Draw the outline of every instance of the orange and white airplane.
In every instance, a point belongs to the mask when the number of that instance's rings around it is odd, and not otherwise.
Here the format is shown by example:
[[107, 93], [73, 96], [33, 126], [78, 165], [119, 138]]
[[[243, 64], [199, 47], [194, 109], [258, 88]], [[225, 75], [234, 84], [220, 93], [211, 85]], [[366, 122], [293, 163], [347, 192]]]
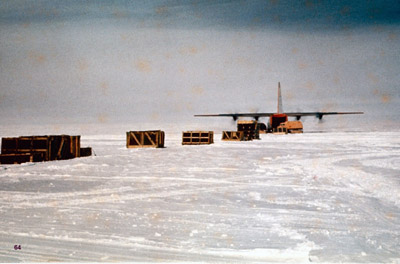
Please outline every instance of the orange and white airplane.
[[276, 113], [239, 113], [217, 114], [207, 114], [195, 115], [195, 117], [232, 117], [236, 121], [240, 117], [249, 117], [253, 118], [257, 120], [261, 117], [269, 117], [268, 130], [272, 130], [278, 127], [282, 123], [288, 121], [288, 117], [294, 117], [298, 120], [300, 120], [302, 116], [314, 116], [321, 120], [323, 116], [328, 115], [334, 115], [357, 114], [363, 114], [363, 112], [283, 112], [281, 92], [280, 84], [278, 81], [278, 105]]

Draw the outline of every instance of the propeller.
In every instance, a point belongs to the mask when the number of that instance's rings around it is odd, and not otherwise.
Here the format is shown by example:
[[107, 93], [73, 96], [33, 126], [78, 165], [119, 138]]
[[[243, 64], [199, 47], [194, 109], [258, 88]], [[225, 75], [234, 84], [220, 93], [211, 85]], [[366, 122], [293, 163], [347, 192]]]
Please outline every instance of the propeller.
[[[237, 121], [239, 117], [235, 115], [233, 115], [231, 120], [236, 126], [236, 121]], [[233, 113], [238, 113], [238, 110], [235, 106], [233, 110], [232, 108], [230, 112]]]
[[[233, 114], [232, 119], [230, 119], [230, 124], [235, 127], [236, 127], [236, 124], [239, 117], [235, 115], [234, 116]], [[237, 111], [233, 112], [233, 113], [237, 113], [235, 112]]]
[[323, 115], [324, 114], [319, 114], [321, 113], [317, 114], [316, 116], [319, 120], [319, 123], [323, 123], [324, 122]]
[[[300, 115], [296, 116], [295, 115], [295, 120], [297, 121], [301, 121], [299, 120], [303, 117]], [[296, 110], [298, 112], [302, 112], [301, 108], [299, 107], [297, 107]]]

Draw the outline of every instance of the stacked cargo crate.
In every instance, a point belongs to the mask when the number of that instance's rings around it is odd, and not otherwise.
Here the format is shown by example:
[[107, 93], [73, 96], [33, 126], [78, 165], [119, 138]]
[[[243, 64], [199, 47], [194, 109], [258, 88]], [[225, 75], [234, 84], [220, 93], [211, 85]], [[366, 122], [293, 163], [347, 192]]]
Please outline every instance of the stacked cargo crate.
[[260, 139], [259, 134], [259, 129], [258, 122], [256, 121], [238, 121], [237, 124], [237, 129], [238, 131], [242, 131], [244, 135], [242, 139], [246, 141], [256, 139]]
[[26, 162], [34, 162], [56, 160], [72, 159], [73, 158], [81, 157], [80, 146], [80, 136], [58, 135], [53, 135], [49, 136], [36, 136], [20, 137], [2, 138], [0, 160], [0, 164], [18, 164]]

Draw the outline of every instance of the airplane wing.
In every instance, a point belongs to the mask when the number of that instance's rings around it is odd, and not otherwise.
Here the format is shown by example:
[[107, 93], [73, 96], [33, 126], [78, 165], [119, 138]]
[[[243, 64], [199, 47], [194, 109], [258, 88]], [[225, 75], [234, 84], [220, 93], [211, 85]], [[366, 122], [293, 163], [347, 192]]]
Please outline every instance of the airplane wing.
[[[209, 114], [193, 115], [196, 117], [231, 117], [235, 120], [236, 120], [240, 117], [251, 117], [257, 120], [261, 117], [269, 117], [277, 113], [230, 113], [228, 114]], [[289, 112], [287, 113], [281, 113], [286, 115], [294, 118], [295, 116], [298, 121], [302, 116], [314, 116], [320, 119], [325, 115], [334, 115], [355, 114], [363, 114], [363, 112]]]
[[325, 115], [336, 115], [355, 114], [363, 114], [363, 112], [290, 112], [286, 113], [283, 114], [286, 114], [288, 116], [294, 117], [298, 120], [303, 116], [314, 116], [320, 119]]
[[277, 112], [273, 113], [240, 113], [218, 114], [207, 114], [195, 115], [195, 117], [231, 117], [235, 120], [236, 120], [240, 117], [249, 117], [253, 118], [257, 120], [261, 117], [269, 117], [273, 116], [284, 115], [292, 117], [294, 117], [298, 120], [300, 120], [302, 116], [314, 116], [320, 119], [325, 115], [334, 115], [357, 114], [363, 114], [363, 112], [283, 112], [282, 105], [281, 91], [280, 87], [280, 83], [278, 81], [278, 105]]
[[260, 117], [268, 117], [274, 114], [275, 113], [234, 113], [230, 114], [211, 114], [193, 115], [196, 117], [231, 117], [235, 120], [236, 120], [240, 117], [251, 117], [257, 119]]

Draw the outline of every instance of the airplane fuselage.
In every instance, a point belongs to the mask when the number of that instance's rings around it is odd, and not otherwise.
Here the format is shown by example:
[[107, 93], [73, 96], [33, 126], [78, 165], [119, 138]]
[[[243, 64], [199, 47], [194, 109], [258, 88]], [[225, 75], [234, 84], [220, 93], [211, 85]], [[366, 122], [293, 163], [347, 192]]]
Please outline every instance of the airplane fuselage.
[[269, 119], [269, 128], [272, 130], [277, 128], [280, 124], [285, 122], [288, 121], [288, 116], [285, 114], [281, 113], [278, 113], [271, 115]]

